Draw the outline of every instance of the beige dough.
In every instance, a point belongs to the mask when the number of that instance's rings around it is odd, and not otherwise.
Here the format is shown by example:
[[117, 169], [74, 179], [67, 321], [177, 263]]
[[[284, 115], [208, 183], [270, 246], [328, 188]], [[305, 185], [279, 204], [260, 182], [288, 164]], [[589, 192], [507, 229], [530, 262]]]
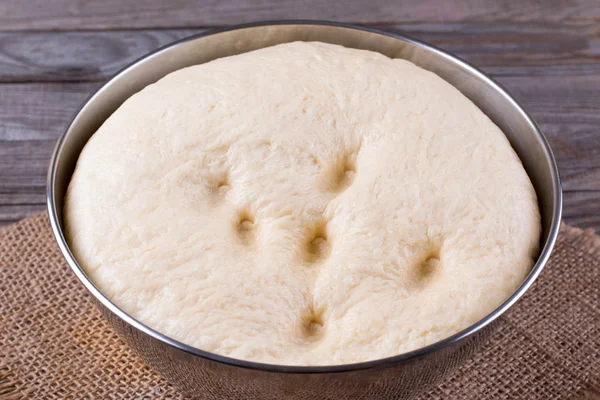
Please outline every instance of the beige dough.
[[443, 339], [474, 323], [496, 308], [517, 288], [532, 267], [540, 237], [540, 217], [534, 188], [504, 134], [464, 95], [436, 75], [403, 60], [390, 59], [380, 54], [321, 43], [298, 42], [280, 45], [175, 71], [131, 97], [108, 119], [85, 146], [68, 189], [65, 208], [67, 238], [77, 260], [101, 290], [121, 308], [145, 324], [177, 340], [208, 351], [240, 359], [287, 365], [320, 365], [352, 363], [396, 355]]

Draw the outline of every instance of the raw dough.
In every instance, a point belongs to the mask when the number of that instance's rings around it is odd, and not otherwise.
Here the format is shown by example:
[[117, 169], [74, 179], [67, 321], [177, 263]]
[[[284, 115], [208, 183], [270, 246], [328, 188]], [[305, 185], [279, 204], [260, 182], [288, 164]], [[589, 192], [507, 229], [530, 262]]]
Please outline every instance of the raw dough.
[[380, 54], [321, 43], [296, 42], [267, 48], [175, 71], [131, 97], [106, 121], [85, 146], [68, 189], [65, 208], [67, 239], [77, 260], [101, 290], [121, 308], [145, 324], [177, 340], [205, 350], [240, 359], [287, 365], [322, 365], [352, 363], [396, 355], [446, 338], [484, 317], [512, 294], [533, 266], [540, 237], [540, 217], [534, 188], [504, 134], [465, 95], [437, 76], [404, 60], [388, 58]]

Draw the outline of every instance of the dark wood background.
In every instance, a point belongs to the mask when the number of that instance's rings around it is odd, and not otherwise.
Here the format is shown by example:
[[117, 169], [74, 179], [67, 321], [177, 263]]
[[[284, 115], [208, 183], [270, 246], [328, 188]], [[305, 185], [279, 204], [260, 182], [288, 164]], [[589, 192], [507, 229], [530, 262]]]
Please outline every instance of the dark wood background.
[[175, 40], [210, 28], [257, 20], [302, 18], [331, 20], [358, 23], [403, 33], [434, 44], [471, 62], [495, 78], [519, 100], [538, 122], [550, 140], [562, 174], [565, 196], [564, 219], [569, 224], [600, 229], [600, 0], [487, 1], [467, 0], [448, 1], [314, 0], [205, 1], [157, 0], [132, 1], [112, 0], [99, 1], [77, 0], [0, 0], [0, 226], [44, 210], [46, 169], [54, 143], [80, 104], [103, 82], [123, 66], [151, 50]]

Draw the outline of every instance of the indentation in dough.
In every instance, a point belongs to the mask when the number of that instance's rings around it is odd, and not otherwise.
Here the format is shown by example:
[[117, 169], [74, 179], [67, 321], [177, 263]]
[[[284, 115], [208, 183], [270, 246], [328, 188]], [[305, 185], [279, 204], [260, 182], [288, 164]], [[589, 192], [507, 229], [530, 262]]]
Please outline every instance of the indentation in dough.
[[249, 242], [253, 239], [256, 226], [254, 218], [248, 210], [241, 210], [238, 214], [235, 226], [238, 237], [245, 243]]
[[437, 247], [432, 248], [414, 265], [412, 273], [413, 279], [413, 284], [416, 286], [421, 286], [434, 279], [441, 267], [440, 247]]
[[301, 326], [301, 336], [303, 341], [311, 343], [317, 341], [322, 338], [325, 330], [323, 317], [324, 311], [323, 309], [316, 310], [314, 306], [311, 306], [308, 311], [307, 315], [302, 319]]
[[213, 177], [209, 183], [209, 189], [211, 194], [215, 196], [219, 196], [224, 194], [230, 187], [229, 174], [225, 172]]
[[342, 155], [324, 171], [322, 185], [326, 191], [340, 192], [348, 188], [354, 180], [357, 170], [357, 160], [358, 150], [345, 153]]
[[426, 279], [432, 276], [435, 272], [440, 262], [439, 256], [430, 256], [422, 263], [420, 268], [419, 270], [421, 279]]
[[324, 221], [319, 221], [309, 230], [305, 244], [304, 255], [306, 260], [313, 263], [321, 260], [329, 254], [330, 250], [330, 245], [328, 241], [327, 229], [327, 223]]

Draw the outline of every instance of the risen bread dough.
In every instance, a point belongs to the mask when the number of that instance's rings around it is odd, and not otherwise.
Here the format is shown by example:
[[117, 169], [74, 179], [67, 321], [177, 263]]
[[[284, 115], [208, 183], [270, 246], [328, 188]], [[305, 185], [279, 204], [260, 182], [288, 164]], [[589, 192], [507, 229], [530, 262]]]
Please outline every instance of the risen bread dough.
[[175, 71], [131, 97], [95, 133], [82, 152], [67, 192], [65, 210], [67, 237], [76, 258], [98, 287], [123, 310], [158, 331], [197, 348], [241, 359], [288, 365], [317, 365], [351, 363], [396, 355], [443, 339], [476, 322], [504, 301], [520, 284], [532, 266], [540, 236], [540, 218], [534, 188], [505, 136], [472, 102], [440, 77], [403, 60], [328, 44], [299, 42], [276, 46]]

